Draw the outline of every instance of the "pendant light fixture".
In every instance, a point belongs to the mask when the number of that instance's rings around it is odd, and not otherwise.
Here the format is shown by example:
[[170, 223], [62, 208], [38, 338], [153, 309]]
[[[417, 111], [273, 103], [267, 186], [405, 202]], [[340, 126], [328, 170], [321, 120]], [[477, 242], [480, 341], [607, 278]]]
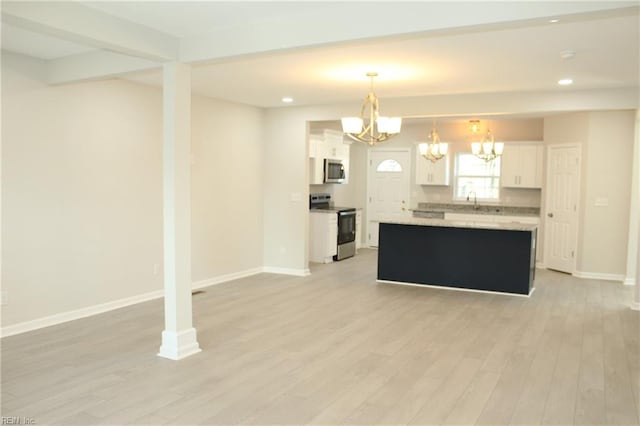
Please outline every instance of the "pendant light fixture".
[[435, 121], [434, 125], [429, 135], [430, 142], [426, 143], [420, 143], [418, 147], [421, 155], [428, 160], [434, 163], [439, 160], [446, 156], [448, 151], [448, 144], [441, 142], [437, 131], [435, 127]]
[[402, 117], [384, 117], [379, 115], [379, 101], [373, 90], [373, 80], [378, 74], [375, 72], [370, 72], [366, 74], [370, 79], [370, 90], [363, 104], [360, 117], [348, 117], [342, 118], [342, 127], [345, 134], [354, 140], [365, 143], [371, 146], [384, 141], [394, 136], [400, 132]]
[[490, 129], [488, 129], [486, 134], [483, 138], [481, 142], [472, 142], [472, 153], [478, 157], [488, 162], [489, 162], [502, 155], [504, 147], [504, 143], [496, 142], [494, 141], [494, 137]]

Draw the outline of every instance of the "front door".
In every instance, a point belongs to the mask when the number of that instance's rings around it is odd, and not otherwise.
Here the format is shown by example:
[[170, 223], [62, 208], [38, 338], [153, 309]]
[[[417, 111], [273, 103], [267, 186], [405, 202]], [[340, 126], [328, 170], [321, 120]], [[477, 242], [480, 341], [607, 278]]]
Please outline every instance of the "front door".
[[410, 149], [373, 149], [369, 152], [367, 221], [368, 245], [372, 247], [378, 247], [378, 227], [379, 221], [387, 219], [396, 219], [410, 216], [409, 207]]
[[578, 198], [580, 187], [580, 147], [573, 145], [554, 145], [548, 147], [547, 176], [546, 191], [547, 189], [545, 226], [546, 230], [545, 237], [545, 264], [547, 268], [570, 273], [575, 271], [577, 247], [578, 212]]

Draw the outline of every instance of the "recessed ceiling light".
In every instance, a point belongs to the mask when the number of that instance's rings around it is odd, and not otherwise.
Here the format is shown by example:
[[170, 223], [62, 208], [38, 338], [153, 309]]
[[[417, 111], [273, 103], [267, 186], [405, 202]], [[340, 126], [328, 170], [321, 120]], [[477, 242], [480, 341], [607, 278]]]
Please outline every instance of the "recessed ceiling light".
[[283, 97], [282, 100], [282, 102], [286, 103], [290, 103], [293, 102], [293, 98], [289, 97]]
[[564, 60], [568, 60], [573, 58], [576, 54], [575, 50], [567, 49], [560, 52], [560, 57]]
[[573, 80], [569, 78], [565, 78], [558, 81], [559, 86], [560, 85], [569, 85], [573, 84]]
[[551, 19], [547, 22], [552, 23], [558, 23], [559, 21], [559, 19]]

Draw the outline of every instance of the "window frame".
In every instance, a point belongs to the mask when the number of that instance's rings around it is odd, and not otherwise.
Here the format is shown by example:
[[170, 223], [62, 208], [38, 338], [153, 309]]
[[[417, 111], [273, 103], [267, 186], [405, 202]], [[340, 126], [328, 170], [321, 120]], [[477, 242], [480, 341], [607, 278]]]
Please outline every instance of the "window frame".
[[500, 157], [497, 159], [501, 162], [497, 168], [498, 174], [497, 175], [477, 175], [465, 174], [459, 175], [459, 155], [475, 155], [471, 152], [467, 151], [462, 151], [454, 153], [453, 182], [453, 201], [467, 201], [467, 195], [460, 197], [457, 196], [459, 183], [459, 177], [472, 178], [491, 178], [496, 179], [497, 183], [496, 187], [497, 193], [497, 198], [483, 198], [477, 197], [477, 201], [487, 204], [500, 204], [502, 195], [501, 186], [501, 181], [502, 175], [501, 170], [502, 166]]

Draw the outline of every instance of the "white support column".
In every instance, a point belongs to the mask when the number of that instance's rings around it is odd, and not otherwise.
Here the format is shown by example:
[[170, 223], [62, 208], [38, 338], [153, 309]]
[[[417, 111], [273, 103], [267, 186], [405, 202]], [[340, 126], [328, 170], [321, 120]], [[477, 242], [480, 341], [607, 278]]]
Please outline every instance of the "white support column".
[[177, 63], [168, 63], [163, 66], [163, 130], [164, 134], [163, 153], [163, 199], [165, 324], [159, 356], [175, 360], [181, 359], [201, 351], [192, 322], [191, 269], [190, 155], [190, 128], [191, 84], [190, 66]]
[[[635, 284], [634, 293], [634, 297], [631, 303], [631, 308], [635, 310], [640, 310], [640, 110], [636, 110], [635, 132], [632, 177], [632, 192], [630, 214], [630, 225], [629, 229], [630, 235], [628, 250], [627, 271], [627, 277], [624, 284]], [[635, 276], [629, 276], [635, 271]]]

